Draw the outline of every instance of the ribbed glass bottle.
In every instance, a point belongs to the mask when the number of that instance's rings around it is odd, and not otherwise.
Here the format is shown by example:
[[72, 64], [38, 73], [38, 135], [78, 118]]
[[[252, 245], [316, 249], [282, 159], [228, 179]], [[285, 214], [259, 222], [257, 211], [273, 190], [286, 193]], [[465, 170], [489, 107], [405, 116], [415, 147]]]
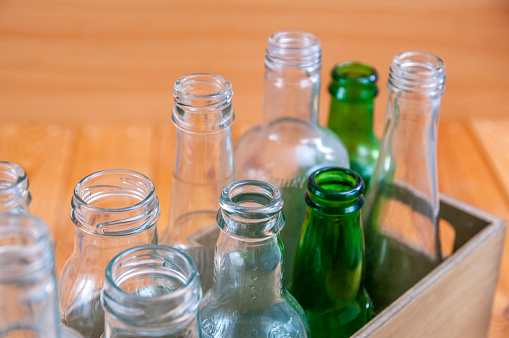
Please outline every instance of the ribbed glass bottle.
[[104, 281], [104, 272], [111, 259], [119, 253], [132, 247], [147, 244], [157, 244], [157, 232], [156, 225], [160, 212], [158, 201], [154, 185], [149, 178], [136, 172], [127, 170], [105, 170], [87, 176], [76, 185], [72, 201], [71, 219], [76, 227], [74, 251], [65, 264], [59, 290], [61, 320], [64, 324], [79, 331], [86, 337], [99, 338], [104, 332], [104, 314], [100, 302], [100, 294]]
[[372, 303], [364, 287], [364, 274], [365, 266], [363, 229], [361, 224], [360, 213], [364, 200], [363, 196], [364, 184], [360, 176], [351, 170], [337, 167], [327, 167], [318, 170], [311, 174], [307, 182], [308, 193], [306, 193], [307, 211], [302, 231], [294, 269], [294, 282], [291, 289], [292, 293], [302, 306], [307, 316], [313, 337], [349, 337], [364, 325], [373, 315]]
[[340, 137], [348, 150], [350, 162], [350, 168], [359, 174], [367, 187], [376, 165], [379, 153], [379, 142], [373, 131], [373, 120], [374, 100], [378, 91], [376, 83], [378, 77], [374, 68], [366, 64], [355, 62], [343, 62], [334, 67], [331, 74], [332, 80], [329, 86], [331, 97], [328, 126], [332, 130]]
[[235, 180], [231, 126], [234, 120], [232, 101], [233, 94], [230, 82], [223, 77], [212, 74], [193, 74], [180, 78], [174, 85], [174, 95], [173, 122], [176, 128], [175, 141], [176, 146], [171, 189], [170, 218], [169, 223], [160, 242], [181, 249], [193, 259], [197, 266], [200, 275], [203, 291], [208, 290], [212, 284], [214, 249], [219, 233], [215, 219], [218, 207], [218, 198], [223, 188]]
[[105, 314], [105, 338], [154, 337], [201, 338], [201, 330], [199, 312], [199, 305], [202, 294], [199, 277], [195, 264], [186, 254], [174, 248], [156, 245], [145, 245], [126, 250], [119, 254], [109, 263], [105, 273], [105, 281], [101, 296], [102, 304]]
[[11, 213], [29, 212], [29, 205], [31, 201], [31, 196], [29, 190], [29, 181], [23, 168], [15, 163], [0, 161], [0, 213], [12, 212]]
[[382, 310], [406, 291], [440, 263], [441, 259], [438, 225], [439, 203], [436, 160], [437, 132], [440, 102], [445, 88], [445, 74], [443, 61], [434, 55], [420, 52], [406, 52], [395, 57], [391, 65], [388, 84], [389, 92], [385, 131], [383, 136], [379, 160], [368, 191], [363, 216], [366, 241], [366, 286], [377, 311]]
[[202, 329], [205, 337], [307, 337], [308, 327], [304, 312], [301, 307], [285, 288], [284, 281], [284, 261], [283, 246], [278, 234], [284, 225], [284, 217], [282, 213], [283, 200], [278, 189], [268, 183], [257, 181], [238, 181], [225, 188], [220, 197], [220, 209], [217, 215], [218, 224], [221, 231], [217, 244], [214, 265], [214, 282], [212, 287], [205, 295], [201, 305]]
[[345, 167], [349, 166], [348, 153], [338, 137], [331, 131], [318, 125], [318, 108], [320, 87], [321, 47], [318, 38], [307, 32], [285, 31], [273, 34], [268, 40], [268, 46], [266, 50], [264, 92], [263, 119], [261, 123], [248, 130], [238, 141], [235, 146], [235, 162], [238, 179], [255, 179], [269, 182], [279, 188], [285, 201], [284, 212], [286, 216], [286, 225], [280, 235], [285, 246], [287, 285], [291, 283], [293, 264], [305, 211], [304, 195], [306, 191], [305, 183], [309, 174], [320, 167], [335, 165]]

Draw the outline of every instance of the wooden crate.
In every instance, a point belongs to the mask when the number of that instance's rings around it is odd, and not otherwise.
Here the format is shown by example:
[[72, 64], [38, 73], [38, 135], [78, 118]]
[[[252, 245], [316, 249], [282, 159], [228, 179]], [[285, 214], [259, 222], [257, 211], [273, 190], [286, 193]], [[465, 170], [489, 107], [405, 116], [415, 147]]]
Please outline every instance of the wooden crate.
[[504, 241], [506, 225], [505, 221], [448, 196], [441, 194], [440, 218], [451, 224], [456, 233], [453, 253], [436, 268], [361, 329], [353, 337], [453, 337], [473, 337], [477, 338], [486, 336], [490, 318], [492, 303], [497, 281]]

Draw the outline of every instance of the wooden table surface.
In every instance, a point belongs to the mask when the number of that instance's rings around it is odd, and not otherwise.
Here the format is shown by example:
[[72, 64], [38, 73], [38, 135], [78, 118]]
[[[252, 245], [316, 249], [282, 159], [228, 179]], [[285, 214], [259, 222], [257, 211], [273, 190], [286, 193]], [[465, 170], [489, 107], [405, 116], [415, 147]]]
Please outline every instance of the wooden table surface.
[[[339, 61], [358, 60], [372, 64], [378, 69], [380, 93], [376, 103], [375, 130], [381, 135], [387, 95], [386, 85], [389, 66], [394, 55], [409, 50], [426, 51], [440, 56], [446, 62], [447, 86], [440, 113], [438, 153], [439, 189], [443, 192], [507, 220], [509, 216], [509, 122], [507, 98], [509, 91], [509, 4], [506, 0], [439, 0], [421, 1], [397, 0], [375, 1], [318, 0], [312, 1], [278, 0], [241, 1], [237, 0], [197, 1], [143, 0], [5, 0], [0, 2], [0, 160], [16, 162], [26, 169], [33, 198], [31, 211], [47, 221], [55, 238], [57, 266], [59, 271], [72, 249], [75, 228], [69, 219], [70, 203], [73, 188], [80, 179], [95, 171], [111, 168], [126, 168], [144, 173], [155, 182], [162, 210], [160, 227], [164, 227], [168, 214], [171, 168], [173, 157], [173, 128], [170, 117], [173, 84], [180, 76], [197, 72], [210, 72], [226, 76], [233, 84], [236, 119], [233, 128], [235, 138], [261, 118], [264, 50], [268, 36], [276, 31], [290, 29], [311, 31], [320, 38], [323, 48], [322, 92], [320, 122], [325, 123], [327, 118], [329, 70]], [[509, 245], [507, 240], [494, 302], [489, 337], [509, 337]]]

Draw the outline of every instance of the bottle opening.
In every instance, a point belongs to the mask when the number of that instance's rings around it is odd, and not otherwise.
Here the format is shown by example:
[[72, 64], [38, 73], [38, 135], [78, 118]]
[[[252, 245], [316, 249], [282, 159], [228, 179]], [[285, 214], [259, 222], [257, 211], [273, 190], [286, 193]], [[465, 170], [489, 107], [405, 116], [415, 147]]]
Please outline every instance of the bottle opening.
[[427, 92], [434, 93], [436, 92], [442, 94], [445, 88], [445, 63], [438, 57], [428, 53], [418, 52], [405, 52], [395, 57], [390, 68], [389, 79], [389, 85], [407, 92], [423, 93]]
[[321, 46], [318, 38], [311, 33], [298, 31], [281, 31], [273, 34], [268, 40], [268, 46], [266, 50], [266, 67], [273, 68], [280, 66], [289, 67], [299, 67], [320, 69], [321, 63]]
[[25, 171], [22, 167], [14, 163], [0, 161], [0, 212], [8, 212], [20, 206], [27, 207], [30, 202], [31, 198], [30, 194], [28, 190], [29, 184]]
[[351, 83], [356, 84], [363, 84], [367, 85], [372, 84], [377, 81], [378, 76], [376, 70], [372, 67], [366, 64], [355, 62], [344, 62], [335, 66], [332, 71], [332, 76], [333, 80], [337, 81], [342, 84], [347, 84]]
[[52, 241], [46, 224], [41, 220], [33, 216], [26, 214], [5, 214], [0, 217], [0, 272], [0, 282], [13, 282], [33, 279], [54, 269], [53, 248]]
[[98, 234], [123, 235], [131, 233], [136, 233], [155, 224], [160, 212], [154, 184], [150, 179], [139, 173], [128, 170], [105, 170], [87, 176], [76, 185], [72, 202], [72, 209], [71, 217], [75, 224], [81, 227], [86, 231]]
[[102, 302], [105, 310], [126, 323], [142, 326], [161, 325], [171, 325], [173, 320], [182, 320], [187, 317], [191, 318], [196, 314], [202, 294], [200, 284], [200, 279], [194, 262], [183, 252], [174, 248], [156, 245], [145, 245], [127, 250], [119, 254], [109, 263], [105, 273], [106, 281], [102, 296]]

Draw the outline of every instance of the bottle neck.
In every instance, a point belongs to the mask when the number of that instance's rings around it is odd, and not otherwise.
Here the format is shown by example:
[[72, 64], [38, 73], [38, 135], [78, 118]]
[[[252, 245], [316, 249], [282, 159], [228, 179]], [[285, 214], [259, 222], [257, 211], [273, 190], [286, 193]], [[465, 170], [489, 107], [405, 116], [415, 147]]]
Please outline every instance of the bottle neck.
[[31, 201], [31, 196], [29, 190], [29, 183], [25, 171], [18, 165], [13, 163], [0, 161], [0, 213], [8, 213], [6, 212], [16, 213], [28, 211], [28, 207]]
[[[341, 100], [333, 96], [332, 95], [331, 100], [329, 116], [329, 127], [340, 135], [351, 134], [358, 136], [363, 135], [373, 135], [373, 117], [374, 97], [364, 101], [358, 101], [350, 102], [345, 100]], [[349, 139], [350, 138], [345, 138], [344, 142]]]

